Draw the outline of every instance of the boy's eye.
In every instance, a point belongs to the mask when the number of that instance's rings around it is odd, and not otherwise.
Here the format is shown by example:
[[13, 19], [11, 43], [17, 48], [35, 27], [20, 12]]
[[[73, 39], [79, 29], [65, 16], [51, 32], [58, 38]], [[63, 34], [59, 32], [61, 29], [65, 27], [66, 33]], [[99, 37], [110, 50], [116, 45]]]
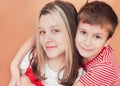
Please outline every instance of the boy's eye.
[[103, 37], [96, 35], [95, 38], [97, 39], [101, 39]]
[[84, 31], [80, 31], [81, 34], [85, 35], [87, 33]]

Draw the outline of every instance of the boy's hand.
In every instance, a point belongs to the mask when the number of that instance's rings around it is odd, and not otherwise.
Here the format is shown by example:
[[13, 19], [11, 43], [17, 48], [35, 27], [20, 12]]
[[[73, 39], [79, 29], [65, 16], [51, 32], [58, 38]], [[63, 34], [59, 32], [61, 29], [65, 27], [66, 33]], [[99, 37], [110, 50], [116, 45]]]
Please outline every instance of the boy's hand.
[[19, 67], [11, 63], [11, 68], [10, 66], [11, 73], [11, 77], [12, 77], [10, 82], [9, 85], [10, 86], [20, 86], [20, 72]]
[[30, 79], [25, 75], [22, 75], [21, 78], [21, 86], [35, 86], [35, 85], [31, 83]]
[[20, 86], [20, 83], [17, 83], [15, 79], [11, 78], [11, 79], [8, 86]]

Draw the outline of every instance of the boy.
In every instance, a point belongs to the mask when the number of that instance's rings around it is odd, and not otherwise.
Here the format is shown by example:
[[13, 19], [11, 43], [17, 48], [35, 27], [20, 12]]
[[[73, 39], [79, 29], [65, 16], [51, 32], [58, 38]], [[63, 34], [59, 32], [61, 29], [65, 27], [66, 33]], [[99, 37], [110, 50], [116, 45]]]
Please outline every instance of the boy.
[[76, 46], [80, 54], [84, 59], [84, 69], [85, 69], [87, 73], [79, 79], [79, 83], [78, 81], [74, 86], [120, 86], [120, 67], [118, 67], [118, 65], [115, 59], [112, 48], [108, 44], [118, 24], [118, 19], [115, 13], [111, 7], [107, 4], [101, 1], [94, 1], [84, 5], [80, 10], [78, 14], [78, 27], [75, 42], [76, 42]]

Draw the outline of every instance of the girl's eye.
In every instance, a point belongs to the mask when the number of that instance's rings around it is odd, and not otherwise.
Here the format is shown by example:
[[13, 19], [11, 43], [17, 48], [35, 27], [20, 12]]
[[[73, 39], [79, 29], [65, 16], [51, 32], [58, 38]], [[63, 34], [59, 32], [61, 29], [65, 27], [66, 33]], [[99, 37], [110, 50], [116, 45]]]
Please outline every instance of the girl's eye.
[[43, 31], [40, 31], [40, 34], [45, 34], [47, 32]]
[[59, 30], [53, 30], [54, 33], [59, 32], [61, 31]]

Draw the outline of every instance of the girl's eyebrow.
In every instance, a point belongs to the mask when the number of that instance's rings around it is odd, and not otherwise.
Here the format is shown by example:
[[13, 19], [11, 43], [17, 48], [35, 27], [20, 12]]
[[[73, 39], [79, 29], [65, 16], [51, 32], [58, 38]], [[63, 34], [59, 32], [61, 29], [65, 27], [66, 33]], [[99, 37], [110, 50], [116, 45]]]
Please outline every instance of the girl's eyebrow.
[[52, 25], [54, 26], [49, 26], [52, 27], [61, 27], [58, 25]]
[[[60, 26], [58, 25], [52, 25], [49, 27], [56, 28], [60, 28]], [[38, 26], [38, 29], [42, 29], [42, 27]]]
[[43, 28], [38, 26], [38, 29], [42, 29]]

